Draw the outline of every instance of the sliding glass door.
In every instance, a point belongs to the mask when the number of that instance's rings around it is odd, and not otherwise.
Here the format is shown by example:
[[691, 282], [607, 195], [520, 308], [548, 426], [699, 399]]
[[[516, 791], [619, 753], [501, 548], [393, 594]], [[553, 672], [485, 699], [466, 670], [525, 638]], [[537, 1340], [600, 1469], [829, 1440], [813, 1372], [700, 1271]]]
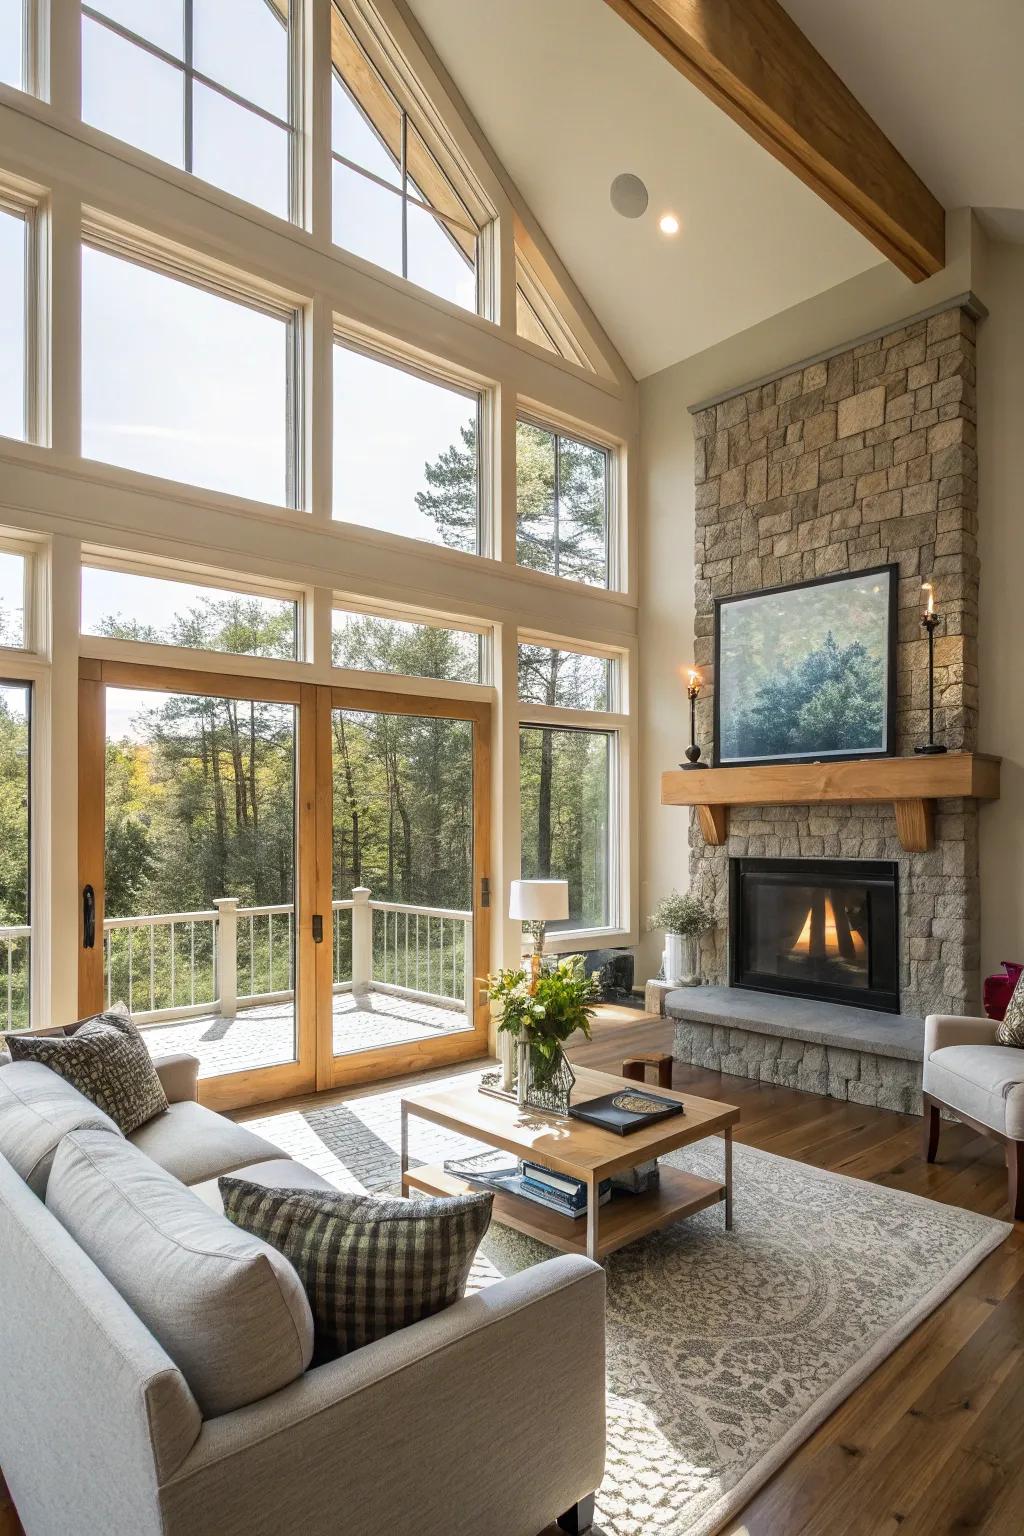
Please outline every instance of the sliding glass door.
[[218, 1107], [250, 1103], [315, 1088], [315, 984], [311, 950], [315, 862], [311, 793], [305, 823], [300, 810], [302, 781], [312, 776], [315, 691], [298, 685], [105, 662], [84, 664], [81, 689], [81, 1006], [84, 1013], [123, 1000], [156, 1056], [185, 1050], [199, 1058], [203, 1100]]
[[479, 981], [488, 969], [489, 706], [110, 661], [82, 661], [80, 687], [80, 1008], [83, 1015], [120, 1001], [127, 1004], [155, 1056], [185, 1051], [199, 1058], [201, 1099], [215, 1108], [230, 1108], [398, 1074], [486, 1053], [487, 1007]]
[[489, 777], [489, 712], [486, 706], [354, 689], [334, 689], [331, 696], [329, 735], [332, 819], [330, 829], [332, 948], [330, 1007], [331, 1079], [338, 1083], [381, 1077], [481, 1054], [486, 1049], [487, 1010], [478, 980], [488, 969], [487, 812]]

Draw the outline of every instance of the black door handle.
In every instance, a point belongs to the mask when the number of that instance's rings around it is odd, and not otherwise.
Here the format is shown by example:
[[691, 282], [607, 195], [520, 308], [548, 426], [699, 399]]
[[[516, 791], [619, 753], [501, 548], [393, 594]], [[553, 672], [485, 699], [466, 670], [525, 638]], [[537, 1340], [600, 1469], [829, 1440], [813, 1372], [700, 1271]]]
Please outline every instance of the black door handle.
[[319, 944], [323, 942], [323, 918], [321, 914], [314, 914], [312, 917], [312, 937], [314, 943]]
[[84, 886], [82, 899], [83, 907], [83, 949], [93, 949], [95, 945], [96, 911], [96, 901], [94, 889], [90, 883]]

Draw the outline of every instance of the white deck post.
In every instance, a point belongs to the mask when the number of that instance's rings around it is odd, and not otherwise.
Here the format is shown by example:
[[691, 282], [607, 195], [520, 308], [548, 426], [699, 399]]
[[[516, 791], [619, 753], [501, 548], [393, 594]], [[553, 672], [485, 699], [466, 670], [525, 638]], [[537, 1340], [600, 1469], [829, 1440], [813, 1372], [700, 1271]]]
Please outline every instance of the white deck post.
[[463, 922], [464, 950], [464, 990], [467, 1018], [472, 1022], [475, 1012], [475, 989], [473, 927], [472, 921]]
[[365, 998], [371, 990], [372, 974], [372, 910], [370, 906], [370, 888], [356, 886], [352, 891], [352, 986], [353, 996], [358, 999]]
[[239, 902], [237, 898], [217, 898], [213, 903], [218, 912], [217, 937], [217, 968], [220, 1010], [222, 1017], [235, 1018], [237, 1011], [237, 917]]

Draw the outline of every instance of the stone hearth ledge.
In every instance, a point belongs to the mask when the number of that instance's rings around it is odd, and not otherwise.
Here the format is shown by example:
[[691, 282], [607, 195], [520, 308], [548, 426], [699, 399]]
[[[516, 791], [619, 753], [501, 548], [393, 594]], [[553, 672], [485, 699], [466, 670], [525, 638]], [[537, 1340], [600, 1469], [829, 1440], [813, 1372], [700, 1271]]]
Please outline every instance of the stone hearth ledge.
[[829, 1096], [836, 1099], [907, 1113], [921, 1113], [921, 1080], [924, 1036], [924, 1018], [908, 1015], [889, 1015], [851, 1007], [721, 986], [703, 986], [672, 991], [665, 998], [665, 1013], [675, 1020], [673, 1054], [679, 1062]]

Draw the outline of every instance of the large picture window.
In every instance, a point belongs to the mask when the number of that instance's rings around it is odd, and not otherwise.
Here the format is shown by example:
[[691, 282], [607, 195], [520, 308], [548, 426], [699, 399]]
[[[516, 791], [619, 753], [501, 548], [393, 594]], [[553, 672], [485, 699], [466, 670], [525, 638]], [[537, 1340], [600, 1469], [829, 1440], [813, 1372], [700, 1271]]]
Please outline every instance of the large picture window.
[[28, 222], [24, 216], [0, 207], [0, 360], [0, 435], [20, 439], [27, 436], [27, 361], [28, 311], [27, 304]]
[[0, 681], [0, 867], [0, 1029], [22, 1030], [30, 1024], [30, 958], [31, 936], [30, 889], [30, 722], [31, 686], [27, 683]]
[[26, 0], [3, 0], [0, 10], [0, 83], [20, 89], [26, 89], [25, 66]]
[[82, 7], [82, 112], [84, 121], [285, 219], [292, 215], [291, 164], [293, 159], [288, 0], [92, 0]]
[[359, 44], [336, 6], [332, 38], [334, 70], [332, 91], [333, 235], [336, 244], [468, 310], [478, 310], [478, 224], [404, 107]]
[[82, 567], [81, 632], [88, 635], [238, 655], [292, 660], [296, 659], [298, 605], [295, 600], [96, 566]]
[[474, 553], [480, 549], [480, 396], [377, 359], [339, 343], [334, 348], [334, 448], [333, 509], [335, 518]]
[[277, 505], [294, 505], [297, 499], [290, 380], [294, 370], [293, 317], [263, 310], [88, 245], [83, 250], [82, 379], [83, 455], [112, 464]]
[[26, 594], [29, 563], [23, 555], [12, 551], [0, 550], [0, 647], [19, 649], [26, 646]]
[[614, 921], [610, 855], [613, 818], [613, 755], [615, 739], [614, 732], [524, 724], [520, 729], [520, 776], [523, 878], [563, 878], [569, 885], [569, 918], [550, 927], [567, 930], [608, 928]]
[[610, 451], [522, 419], [517, 423], [516, 444], [517, 506], [517, 563], [530, 568], [594, 586], [609, 586], [609, 511]]
[[399, 675], [444, 679], [457, 682], [478, 683], [484, 681], [484, 635], [478, 632], [439, 624], [419, 622], [352, 610], [336, 608], [333, 613], [332, 658], [334, 666]]
[[521, 701], [581, 710], [610, 711], [616, 707], [613, 695], [617, 667], [610, 658], [588, 653], [542, 645], [520, 642], [518, 649], [518, 696]]

